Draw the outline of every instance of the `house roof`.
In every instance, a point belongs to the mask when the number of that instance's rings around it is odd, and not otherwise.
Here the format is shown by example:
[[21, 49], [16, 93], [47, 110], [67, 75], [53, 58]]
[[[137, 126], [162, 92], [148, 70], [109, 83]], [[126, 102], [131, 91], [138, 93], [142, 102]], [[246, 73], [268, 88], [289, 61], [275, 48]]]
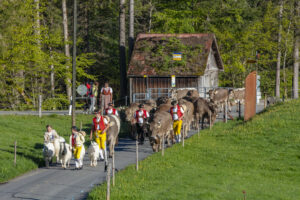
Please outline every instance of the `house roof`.
[[[222, 60], [218, 48], [215, 36], [214, 34], [206, 34], [139, 34], [137, 37], [134, 48], [129, 65], [127, 73], [129, 77], [146, 75], [151, 76], [167, 76], [171, 75], [184, 76], [199, 76], [203, 75], [207, 64], [210, 51], [212, 49], [214, 55], [216, 60], [217, 66], [220, 70], [224, 69]], [[174, 52], [178, 52], [182, 53], [183, 61], [172, 61], [172, 55]]]

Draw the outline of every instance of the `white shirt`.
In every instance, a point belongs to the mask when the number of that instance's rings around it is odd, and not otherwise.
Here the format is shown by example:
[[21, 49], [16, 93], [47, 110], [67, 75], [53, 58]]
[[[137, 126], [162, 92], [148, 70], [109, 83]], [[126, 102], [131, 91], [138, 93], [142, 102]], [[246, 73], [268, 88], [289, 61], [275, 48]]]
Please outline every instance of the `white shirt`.
[[108, 88], [103, 87], [101, 90], [101, 94], [102, 93], [104, 89], [107, 93], [110, 89], [110, 91], [111, 95], [113, 92], [112, 88], [110, 87], [106, 87]]
[[[107, 112], [108, 115], [112, 115], [113, 113], [113, 109], [108, 109]], [[116, 109], [115, 114], [117, 117], [118, 115], [118, 111]]]
[[[100, 130], [100, 125], [99, 124], [100, 118], [97, 118], [97, 122], [98, 122], [97, 126], [97, 130]], [[108, 122], [106, 118], [102, 116], [103, 118], [104, 124], [107, 125], [108, 123]]]
[[[176, 106], [172, 109], [173, 113], [173, 120], [178, 120], [179, 116], [178, 118], [177, 109], [178, 111], [177, 106]], [[180, 110], [183, 115], [184, 111], [182, 107], [180, 105]]]
[[58, 137], [58, 136], [57, 132], [53, 129], [49, 132], [45, 132], [44, 137], [45, 142], [54, 142], [52, 141], [56, 138], [54, 137]]
[[[144, 119], [143, 114], [144, 116], [144, 111], [142, 110], [143, 111], [139, 111], [138, 114], [138, 123], [144, 123]], [[146, 110], [146, 118], [149, 118], [150, 116], [148, 112]], [[134, 115], [135, 120], [137, 116], [136, 115], [136, 111], [134, 114]]]

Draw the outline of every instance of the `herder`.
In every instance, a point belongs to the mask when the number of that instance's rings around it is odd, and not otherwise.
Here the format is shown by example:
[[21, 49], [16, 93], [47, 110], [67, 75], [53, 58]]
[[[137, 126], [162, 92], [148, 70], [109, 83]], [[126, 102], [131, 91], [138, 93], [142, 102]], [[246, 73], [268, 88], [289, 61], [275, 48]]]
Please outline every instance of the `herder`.
[[172, 106], [170, 109], [170, 113], [172, 117], [173, 123], [173, 128], [175, 136], [176, 141], [177, 143], [181, 141], [181, 134], [182, 120], [184, 112], [183, 108], [180, 106], [178, 104], [177, 100], [175, 100], [171, 102]]
[[114, 107], [113, 109], [113, 105], [114, 104], [110, 103], [109, 102], [108, 107], [105, 111], [105, 115], [116, 115], [118, 118], [119, 114], [118, 116], [118, 112]]
[[[98, 109], [95, 113], [95, 118], [94, 116], [93, 121], [92, 128], [90, 134], [90, 140], [92, 140], [94, 134], [95, 140], [95, 142], [99, 145], [101, 161], [102, 161], [105, 159], [106, 164], [107, 163], [107, 159], [106, 142], [106, 132], [109, 127], [109, 124], [107, 119], [103, 116], [102, 116], [100, 111]], [[104, 156], [103, 154], [104, 151]], [[104, 157], [105, 154], [105, 158]]]
[[104, 87], [101, 90], [100, 100], [101, 104], [101, 108], [105, 110], [106, 109], [108, 108], [108, 104], [111, 103], [112, 103], [112, 97], [113, 91], [111, 87], [110, 88], [108, 82], [106, 82]]
[[84, 139], [85, 133], [86, 132], [78, 132], [77, 128], [76, 126], [72, 126], [71, 131], [72, 129], [72, 134], [70, 137], [70, 141], [71, 147], [74, 153], [75, 163], [75, 170], [81, 170], [83, 167], [83, 159], [81, 154], [83, 150], [85, 153], [84, 147], [85, 137]]
[[148, 112], [144, 108], [144, 104], [140, 104], [139, 107], [139, 108], [134, 114], [134, 119], [136, 119], [136, 128], [138, 136], [139, 144], [143, 145], [145, 137], [145, 132], [146, 124], [150, 116]]
[[46, 129], [47, 130], [44, 134], [44, 143], [50, 143], [48, 142], [54, 143], [54, 139], [58, 139], [59, 137], [59, 136], [55, 130], [53, 129], [52, 128], [49, 124], [48, 126], [47, 124]]

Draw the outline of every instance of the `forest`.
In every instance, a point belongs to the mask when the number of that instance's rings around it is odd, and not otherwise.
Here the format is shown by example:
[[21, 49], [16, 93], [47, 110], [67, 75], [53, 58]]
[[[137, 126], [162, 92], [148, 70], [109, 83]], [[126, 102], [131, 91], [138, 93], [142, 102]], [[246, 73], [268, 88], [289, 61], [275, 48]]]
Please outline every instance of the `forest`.
[[[119, 100], [126, 92], [126, 79], [125, 75], [136, 35], [140, 33], [214, 33], [217, 39], [225, 69], [220, 78], [220, 86], [233, 87], [243, 87], [245, 78], [249, 72], [256, 70], [261, 77], [261, 90], [263, 94], [285, 98], [298, 98], [298, 85], [300, 29], [300, 4], [298, 0], [126, 0], [77, 0], [78, 13], [77, 18], [77, 55], [76, 59], [77, 85], [90, 81], [99, 81], [101, 86], [107, 80], [114, 89], [114, 99]], [[0, 0], [0, 109], [11, 109], [15, 110], [36, 109], [38, 102], [38, 96], [42, 95], [44, 109], [59, 108], [67, 108], [71, 94], [73, 31], [73, 12], [74, 0]]]

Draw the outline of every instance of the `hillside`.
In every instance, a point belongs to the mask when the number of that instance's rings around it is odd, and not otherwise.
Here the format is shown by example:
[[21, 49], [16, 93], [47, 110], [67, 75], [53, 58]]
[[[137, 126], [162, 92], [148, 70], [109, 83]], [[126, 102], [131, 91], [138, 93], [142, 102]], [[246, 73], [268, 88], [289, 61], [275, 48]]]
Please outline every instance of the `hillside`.
[[[184, 150], [180, 144], [166, 150], [164, 158], [159, 152], [140, 162], [140, 169], [137, 173], [134, 166], [130, 166], [116, 175], [116, 185], [111, 192], [111, 199], [198, 199], [208, 200], [231, 199], [243, 199], [243, 191], [246, 192], [247, 199], [279, 199], [292, 200], [297, 199], [300, 195], [300, 101], [290, 101], [290, 102], [272, 107], [249, 122], [234, 121], [227, 124], [219, 123], [214, 126], [212, 130], [201, 131], [200, 137], [194, 136], [186, 141]], [[104, 184], [95, 188], [89, 195], [89, 199], [105, 199], [106, 184]]]

